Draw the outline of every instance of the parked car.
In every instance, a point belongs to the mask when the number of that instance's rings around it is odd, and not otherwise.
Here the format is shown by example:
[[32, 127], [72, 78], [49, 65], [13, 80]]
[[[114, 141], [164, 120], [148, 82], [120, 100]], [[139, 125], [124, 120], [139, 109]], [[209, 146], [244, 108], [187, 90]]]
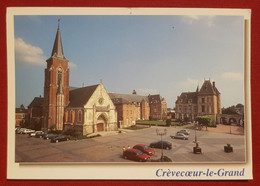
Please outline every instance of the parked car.
[[126, 159], [128, 159], [136, 161], [144, 162], [150, 159], [150, 156], [145, 153], [144, 153], [137, 149], [128, 149], [123, 152], [123, 157]]
[[16, 131], [17, 134], [22, 134], [22, 132], [27, 128], [18, 128]]
[[169, 136], [174, 139], [181, 139], [188, 140], [189, 136], [184, 134], [185, 133], [180, 133], [178, 132], [174, 135]]
[[57, 136], [53, 138], [51, 138], [51, 142], [57, 142], [55, 143], [62, 141], [66, 141], [70, 140], [70, 138], [65, 136]]
[[29, 134], [35, 132], [35, 130], [29, 129], [25, 129], [20, 133], [25, 134]]
[[45, 133], [42, 131], [36, 131], [34, 132], [29, 134], [30, 137], [36, 137], [37, 134]]
[[166, 141], [157, 141], [159, 142], [154, 142], [149, 145], [150, 147], [155, 148], [160, 148], [167, 149], [167, 150], [172, 148], [172, 144], [170, 142]]
[[44, 134], [43, 137], [45, 139], [51, 139], [57, 137], [59, 135], [48, 133], [50, 134]]
[[183, 129], [181, 130], [180, 130], [176, 133], [182, 133], [186, 135], [189, 135], [190, 133], [191, 132], [187, 129]]
[[43, 138], [46, 133], [42, 131], [37, 133], [36, 133], [35, 137], [38, 138]]
[[136, 145], [132, 148], [137, 149], [143, 152], [144, 153], [145, 153], [151, 156], [155, 154], [155, 153], [154, 149], [153, 149], [146, 145], [142, 144], [138, 144]]

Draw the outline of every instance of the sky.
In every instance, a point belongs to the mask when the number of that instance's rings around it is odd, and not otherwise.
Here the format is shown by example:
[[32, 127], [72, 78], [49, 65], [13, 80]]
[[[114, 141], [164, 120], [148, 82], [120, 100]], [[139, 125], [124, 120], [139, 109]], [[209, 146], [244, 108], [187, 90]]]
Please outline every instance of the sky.
[[[174, 108], [177, 97], [183, 92], [194, 92], [199, 84], [200, 88], [205, 80], [215, 81], [216, 86], [221, 94], [221, 103], [223, 108], [240, 103], [244, 104], [244, 34], [243, 16], [183, 16], [173, 15], [169, 16], [155, 15], [146, 15], [142, 16], [132, 15], [84, 15], [74, 16], [60, 16], [60, 29], [64, 55], [69, 60], [70, 74], [70, 86], [78, 87], [94, 85], [102, 82], [108, 92], [125, 93], [131, 94], [134, 89], [140, 95], [159, 94], [166, 99], [168, 108]], [[15, 40], [15, 54], [16, 108], [22, 104], [27, 107], [35, 97], [43, 96], [44, 84], [44, 70], [47, 66], [46, 61], [51, 55], [58, 24], [58, 16], [15, 16], [14, 20]]]

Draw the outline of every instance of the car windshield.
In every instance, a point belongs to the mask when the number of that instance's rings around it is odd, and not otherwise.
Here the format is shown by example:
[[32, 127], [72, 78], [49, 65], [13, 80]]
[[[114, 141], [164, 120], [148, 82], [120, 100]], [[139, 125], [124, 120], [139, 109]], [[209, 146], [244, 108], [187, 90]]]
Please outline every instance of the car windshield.
[[151, 148], [145, 145], [144, 148], [144, 150], [150, 149]]
[[137, 155], [142, 155], [143, 153], [141, 151], [137, 151]]

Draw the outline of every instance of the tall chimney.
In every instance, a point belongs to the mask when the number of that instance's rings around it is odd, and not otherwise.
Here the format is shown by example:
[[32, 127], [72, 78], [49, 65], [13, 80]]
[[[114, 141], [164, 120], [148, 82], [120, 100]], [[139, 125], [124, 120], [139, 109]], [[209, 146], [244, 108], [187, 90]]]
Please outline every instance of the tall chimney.
[[213, 86], [215, 89], [215, 81], [213, 81]]

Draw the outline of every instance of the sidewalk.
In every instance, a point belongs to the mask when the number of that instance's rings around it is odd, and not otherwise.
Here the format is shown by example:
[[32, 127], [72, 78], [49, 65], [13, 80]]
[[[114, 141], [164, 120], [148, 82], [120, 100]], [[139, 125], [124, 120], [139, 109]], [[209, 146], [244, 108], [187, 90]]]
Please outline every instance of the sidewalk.
[[[211, 132], [215, 132], [222, 133], [230, 134], [231, 132], [231, 134], [240, 135], [244, 135], [244, 128], [240, 126], [230, 125], [228, 125], [218, 124], [216, 128], [212, 127], [207, 127], [207, 130]], [[200, 130], [205, 131], [206, 131], [206, 127], [204, 127]]]

